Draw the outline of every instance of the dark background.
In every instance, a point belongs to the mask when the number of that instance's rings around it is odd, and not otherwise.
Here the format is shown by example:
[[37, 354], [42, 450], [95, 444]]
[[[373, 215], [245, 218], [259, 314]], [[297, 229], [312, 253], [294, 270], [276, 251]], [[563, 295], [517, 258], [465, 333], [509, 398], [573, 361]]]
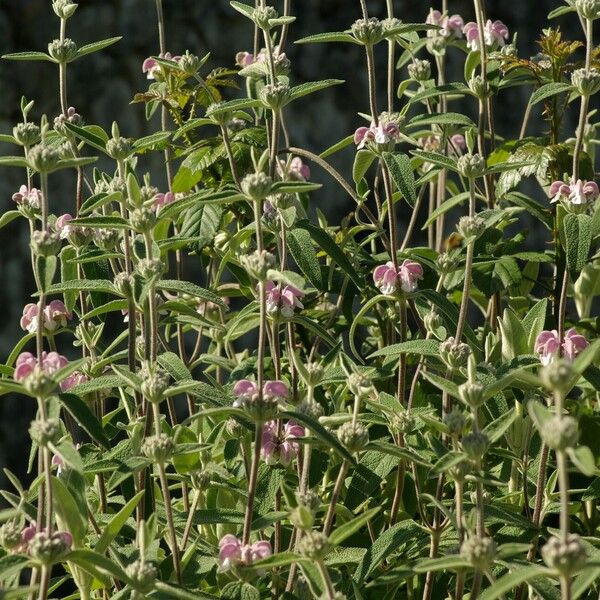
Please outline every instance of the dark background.
[[[77, 61], [68, 66], [68, 99], [88, 124], [97, 123], [109, 131], [112, 120], [118, 120], [123, 136], [140, 137], [158, 129], [158, 122], [146, 123], [142, 105], [129, 105], [135, 92], [145, 90], [148, 83], [140, 68], [145, 57], [158, 53], [158, 43], [154, 0], [82, 0], [74, 17], [68, 21], [67, 35], [80, 45], [114, 36], [123, 36], [121, 43]], [[308, 101], [290, 106], [287, 118], [293, 144], [319, 153], [363, 124], [356, 112], [369, 111], [363, 49], [350, 44], [292, 45], [293, 40], [314, 33], [346, 29], [360, 15], [358, 0], [292, 0], [292, 13], [298, 18], [291, 28], [286, 52], [292, 61], [292, 83], [327, 78], [345, 79], [345, 85], [312, 95]], [[235, 53], [252, 47], [252, 29], [249, 21], [231, 9], [225, 0], [164, 0], [167, 47], [174, 55], [188, 50], [202, 57], [209, 50], [212, 54], [208, 67], [233, 67]], [[34, 287], [28, 252], [29, 233], [24, 219], [18, 219], [0, 231], [0, 363], [4, 360], [22, 334], [18, 324], [22, 309]], [[22, 94], [36, 102], [30, 118], [36, 120], [46, 113], [51, 121], [58, 112], [58, 68], [47, 62], [0, 62], [0, 133], [9, 133], [20, 119], [19, 105]], [[51, 8], [51, 0], [0, 0], [0, 53], [46, 49], [48, 42], [58, 36], [58, 21]], [[487, 1], [488, 17], [503, 20], [518, 37], [519, 55], [526, 57], [538, 52], [535, 42], [550, 10], [561, 4], [556, 0], [523, 0], [519, 2], [494, 1]], [[0, 397], [0, 465], [21, 473], [26, 459], [28, 423], [33, 416], [33, 404], [28, 398]], [[496, 118], [499, 134], [508, 137], [518, 134], [527, 90], [511, 90], [501, 95]], [[313, 196], [313, 203], [335, 221], [352, 208], [346, 196], [314, 167], [313, 179], [325, 183], [325, 188]], [[58, 175], [50, 176], [50, 210], [55, 214], [73, 211], [73, 177]], [[0, 213], [13, 208], [11, 196], [25, 180], [21, 169], [0, 169]], [[406, 22], [423, 22], [430, 5], [419, 0], [395, 1], [397, 17]], [[463, 57], [453, 48], [449, 54], [449, 81], [461, 80]], [[335, 156], [332, 163], [351, 181], [352, 149]], [[575, 15], [558, 19], [567, 37], [582, 38]], [[381, 104], [384, 98], [386, 44], [377, 47]], [[471, 1], [450, 1], [450, 11], [460, 13], [466, 22], [474, 18]], [[385, 17], [385, 0], [367, 0], [371, 16]], [[162, 170], [158, 158], [147, 167], [157, 173], [152, 182], [160, 186]], [[0, 155], [16, 153], [19, 149], [0, 143]], [[532, 120], [531, 132], [544, 127], [537, 114]], [[452, 107], [472, 113], [474, 105]], [[61, 352], [68, 355], [72, 349], [60, 347]], [[410, 215], [399, 215], [405, 225]], [[0, 488], [6, 483], [0, 473]], [[282, 1], [273, 1], [280, 10]]]

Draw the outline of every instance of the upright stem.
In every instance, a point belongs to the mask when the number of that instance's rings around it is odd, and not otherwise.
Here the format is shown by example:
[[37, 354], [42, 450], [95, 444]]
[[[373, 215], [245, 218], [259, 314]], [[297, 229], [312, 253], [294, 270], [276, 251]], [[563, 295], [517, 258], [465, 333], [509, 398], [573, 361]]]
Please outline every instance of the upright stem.
[[261, 442], [263, 430], [263, 423], [257, 423], [255, 436], [254, 449], [251, 466], [248, 491], [248, 501], [246, 507], [242, 540], [242, 545], [247, 545], [250, 539], [252, 519], [255, 499], [257, 478], [260, 461]]
[[[395, 84], [395, 46], [396, 42], [391, 38], [388, 42], [388, 53], [387, 76], [387, 109], [392, 114], [394, 106]], [[386, 0], [387, 16], [389, 20], [394, 19], [393, 0]]]

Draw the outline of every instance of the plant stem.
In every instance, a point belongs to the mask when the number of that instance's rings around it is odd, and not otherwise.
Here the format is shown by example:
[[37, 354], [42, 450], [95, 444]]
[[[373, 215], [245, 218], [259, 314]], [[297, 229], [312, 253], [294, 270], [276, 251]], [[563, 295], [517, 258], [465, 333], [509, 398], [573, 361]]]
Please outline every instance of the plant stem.
[[317, 560], [316, 565], [326, 590], [326, 596], [327, 600], [335, 600], [335, 590], [327, 569], [327, 568], [322, 560]]
[[242, 545], [248, 545], [250, 538], [251, 528], [255, 498], [257, 478], [260, 461], [260, 455], [262, 434], [264, 426], [262, 422], [256, 424], [256, 432], [255, 436], [254, 449], [251, 466], [248, 493], [248, 503], [247, 501], [243, 530]]
[[[181, 572], [180, 559], [176, 533], [173, 517], [171, 502], [171, 498], [166, 475], [165, 466], [162, 462], [157, 464], [162, 493], [168, 530], [171, 543], [171, 549], [173, 561], [173, 566], [178, 583], [181, 583]], [[155, 405], [155, 411], [158, 409]]]
[[347, 460], [344, 459], [340, 467], [332, 495], [329, 504], [323, 527], [323, 533], [327, 536], [329, 536], [335, 515], [335, 508], [341, 492], [349, 465]]

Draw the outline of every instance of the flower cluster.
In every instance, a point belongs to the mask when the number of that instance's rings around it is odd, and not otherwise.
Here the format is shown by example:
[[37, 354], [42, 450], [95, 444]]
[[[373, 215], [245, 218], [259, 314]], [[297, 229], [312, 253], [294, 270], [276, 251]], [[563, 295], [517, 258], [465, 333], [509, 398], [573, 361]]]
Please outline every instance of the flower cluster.
[[303, 292], [291, 285], [282, 286], [271, 281], [267, 281], [265, 285], [267, 294], [266, 303], [266, 309], [268, 314], [275, 316], [280, 316], [286, 319], [292, 318], [296, 308], [302, 309], [303, 305], [300, 299], [304, 296]]
[[384, 265], [377, 266], [373, 272], [373, 278], [375, 285], [383, 294], [392, 295], [401, 291], [405, 293], [413, 293], [417, 288], [417, 283], [423, 276], [423, 268], [419, 263], [406, 259], [403, 263], [396, 268], [393, 262], [389, 261]]
[[362, 149], [374, 144], [378, 146], [387, 146], [395, 144], [400, 138], [400, 119], [395, 115], [390, 115], [384, 113], [380, 116], [377, 124], [373, 120], [369, 127], [362, 126], [355, 131], [354, 136], [354, 142], [358, 149]]
[[[142, 64], [142, 72], [146, 74], [148, 80], [160, 80], [162, 77], [162, 66], [154, 57], [147, 57]], [[175, 62], [180, 64], [182, 56], [178, 55], [174, 56], [169, 52], [158, 54], [158, 58]]]
[[258, 541], [251, 544], [244, 545], [240, 539], [231, 534], [227, 534], [219, 541], [219, 562], [222, 570], [226, 570], [241, 566], [246, 567], [250, 566], [256, 561], [266, 558], [272, 554], [271, 544], [267, 541]]
[[280, 463], [285, 466], [289, 465], [298, 454], [299, 444], [295, 439], [305, 436], [305, 431], [303, 427], [294, 421], [288, 421], [285, 425], [281, 424], [281, 431], [279, 424], [275, 421], [270, 421], [264, 424], [261, 443], [261, 455], [267, 464], [273, 464]]
[[[492, 22], [489, 18], [484, 25], [484, 42], [487, 47], [492, 48], [503, 47], [506, 41], [509, 37], [509, 31], [507, 27], [502, 21], [498, 20]], [[463, 29], [467, 45], [472, 51], [478, 50], [480, 46], [480, 42], [479, 29], [477, 23], [473, 22], [468, 22]]]
[[19, 191], [13, 194], [12, 199], [16, 204], [30, 211], [35, 210], [39, 210], [41, 206], [42, 194], [40, 190], [34, 187], [29, 188], [25, 185], [21, 185]]
[[[44, 307], [43, 314], [43, 326], [44, 330], [51, 333], [60, 328], [66, 327], [67, 321], [72, 318], [72, 314], [60, 300], [53, 300]], [[29, 303], [24, 307], [22, 316], [20, 320], [20, 325], [23, 330], [33, 333], [37, 331], [39, 324], [39, 304]]]
[[[235, 383], [233, 390], [233, 394], [237, 397], [232, 406], [239, 408], [254, 402], [258, 398], [259, 390], [256, 382], [244, 379]], [[289, 399], [289, 390], [287, 384], [282, 381], [276, 380], [265, 381], [263, 388], [263, 398], [271, 399], [277, 403]]]
[[592, 181], [583, 181], [580, 179], [575, 180], [572, 178], [568, 184], [563, 181], [558, 180], [553, 182], [549, 187], [548, 195], [551, 199], [551, 203], [555, 203], [559, 201], [564, 201], [575, 206], [586, 205], [593, 202], [599, 197], [600, 193], [598, 185]]
[[562, 348], [562, 355], [567, 359], [572, 360], [583, 350], [588, 346], [588, 342], [584, 336], [578, 333], [574, 327], [565, 332], [562, 343], [557, 330], [547, 330], [540, 333], [535, 342], [534, 350], [538, 354], [543, 365], [547, 365], [551, 363]]

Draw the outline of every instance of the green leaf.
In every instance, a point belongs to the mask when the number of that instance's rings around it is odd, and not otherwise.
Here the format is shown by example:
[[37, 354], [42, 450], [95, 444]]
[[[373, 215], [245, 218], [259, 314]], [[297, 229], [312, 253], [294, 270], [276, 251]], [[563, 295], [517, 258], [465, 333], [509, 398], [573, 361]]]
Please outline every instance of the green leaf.
[[572, 279], [575, 280], [587, 262], [592, 240], [591, 217], [585, 214], [576, 214], [568, 213], [564, 219], [564, 234], [566, 245], [566, 254], [567, 266]]
[[361, 319], [374, 307], [380, 302], [395, 302], [395, 297], [379, 294], [368, 301], [363, 305], [354, 318], [351, 325], [349, 333], [349, 342], [352, 353], [358, 358], [362, 360], [355, 344], [355, 338], [356, 330], [361, 323]]
[[301, 220], [296, 223], [296, 228], [306, 229], [308, 231], [316, 245], [329, 255], [334, 262], [345, 272], [356, 285], [361, 289], [364, 284], [360, 276], [356, 269], [341, 249], [330, 236], [328, 232], [306, 220]]
[[439, 217], [458, 205], [461, 204], [469, 198], [469, 192], [464, 192], [453, 196], [441, 204], [441, 205], [431, 212], [428, 218], [422, 227], [422, 231], [428, 228], [430, 224], [434, 223]]
[[410, 160], [406, 154], [385, 152], [383, 155], [383, 159], [398, 190], [399, 190], [409, 206], [414, 207], [417, 200], [417, 195], [414, 174]]
[[230, 4], [235, 10], [252, 20], [254, 19], [254, 6], [249, 5], [239, 2], [235, 0], [231, 0]]
[[193, 379], [192, 375], [188, 368], [178, 355], [172, 352], [167, 352], [158, 356], [157, 360], [162, 367], [177, 381], [184, 380], [189, 380]]
[[21, 61], [42, 61], [57, 62], [51, 57], [47, 53], [34, 51], [24, 51], [26, 52], [21, 52], [2, 55], [2, 59], [8, 60]]
[[516, 419], [518, 415], [515, 409], [502, 414], [496, 419], [490, 423], [484, 428], [484, 432], [488, 437], [491, 443], [496, 443], [510, 427]]
[[325, 32], [327, 33], [314, 34], [295, 41], [296, 44], [317, 43], [328, 43], [335, 42], [352, 43], [356, 45], [361, 45], [361, 43], [349, 33], [341, 32]]
[[128, 221], [118, 216], [92, 216], [88, 217], [84, 217], [71, 220], [69, 225], [77, 225], [90, 228], [115, 229], [126, 229], [130, 228]]
[[190, 282], [174, 280], [160, 280], [156, 286], [159, 289], [165, 290], [178, 293], [185, 294], [199, 298], [205, 301], [212, 302], [226, 309], [226, 306], [220, 296], [209, 290], [200, 287]]
[[388, 358], [398, 358], [403, 354], [415, 354], [425, 356], [439, 356], [439, 350], [440, 342], [432, 339], [418, 339], [416, 340], [412, 340], [387, 346], [371, 354], [368, 358], [374, 358], [380, 356], [384, 356]]
[[539, 402], [532, 399], [527, 405], [528, 411], [530, 416], [539, 432], [542, 431], [545, 423], [552, 418], [552, 414], [550, 410], [545, 406]]
[[106, 139], [95, 133], [89, 128], [78, 126], [68, 122], [66, 122], [65, 127], [73, 134], [91, 146], [103, 152], [106, 152]]
[[325, 446], [334, 450], [341, 456], [353, 464], [356, 462], [354, 458], [335, 436], [323, 427], [318, 421], [303, 413], [288, 411], [282, 411], [281, 416], [294, 420], [308, 428], [311, 434], [312, 434], [323, 442]]
[[411, 520], [406, 520], [396, 524], [382, 533], [368, 549], [353, 575], [353, 579], [360, 584], [376, 569], [383, 560], [389, 558], [396, 552], [400, 551], [404, 546], [415, 542], [427, 536], [421, 527]]
[[122, 39], [122, 37], [118, 36], [87, 44], [78, 49], [77, 54], [77, 59], [88, 54], [102, 50], [107, 47], [114, 44]]
[[29, 166], [28, 162], [23, 157], [13, 156], [0, 156], [0, 167], [5, 166], [17, 167], [22, 168], [28, 168]]
[[325, 328], [316, 321], [301, 314], [295, 314], [290, 320], [295, 323], [304, 327], [309, 330], [315, 335], [330, 346], [332, 348], [336, 347], [338, 342]]
[[87, 403], [82, 400], [78, 395], [71, 393], [60, 393], [59, 398], [61, 403], [65, 408], [73, 417], [78, 424], [86, 431], [91, 438], [101, 445], [108, 449], [110, 448], [110, 442], [104, 431], [100, 422], [91, 411]]
[[363, 179], [366, 173], [376, 158], [375, 154], [368, 150], [360, 149], [355, 156], [353, 166], [353, 179], [356, 185]]
[[529, 101], [529, 105], [532, 106], [548, 98], [564, 92], [571, 91], [573, 90], [573, 85], [562, 82], [552, 82], [542, 86], [533, 92]]
[[304, 96], [330, 87], [344, 83], [344, 80], [332, 79], [317, 81], [307, 82], [292, 88], [290, 96], [290, 102]]
[[285, 566], [302, 561], [302, 557], [292, 552], [284, 552], [272, 555], [266, 558], [253, 563], [253, 567], [264, 569], [270, 569], [278, 567]]
[[537, 337], [544, 329], [546, 317], [548, 302], [547, 298], [543, 298], [534, 304], [534, 305], [525, 316], [522, 321], [523, 327], [527, 335], [527, 345], [529, 349], [533, 350]]
[[98, 554], [104, 554], [108, 549], [110, 545], [119, 533], [135, 509], [146, 491], [142, 490], [130, 499], [120, 511], [112, 517], [105, 527], [94, 549]]
[[495, 600], [525, 582], [541, 577], [546, 577], [551, 576], [553, 572], [547, 568], [535, 565], [530, 565], [523, 567], [519, 567], [498, 579], [489, 587], [484, 590], [480, 596], [480, 600]]
[[594, 476], [596, 473], [596, 467], [594, 455], [588, 446], [579, 446], [576, 448], [568, 448], [567, 451], [569, 457], [578, 470], [588, 477]]
[[187, 591], [177, 586], [157, 580], [154, 584], [156, 590], [165, 594], [167, 598], [179, 600], [216, 600], [219, 597], [195, 590], [192, 592]]
[[20, 216], [22, 216], [18, 210], [9, 210], [3, 214], [0, 218], [0, 228], [4, 227], [13, 221]]
[[471, 127], [475, 127], [474, 122], [468, 117], [459, 113], [447, 112], [449, 113], [442, 113], [424, 114], [416, 116], [408, 123], [407, 127], [414, 127], [428, 125], [448, 125], [454, 127], [460, 127], [464, 126]]
[[290, 252], [296, 263], [302, 272], [316, 289], [320, 290], [324, 289], [325, 285], [322, 279], [320, 264], [309, 233], [306, 229], [301, 229], [297, 228], [289, 231], [287, 240]]
[[425, 559], [418, 562], [414, 569], [418, 573], [422, 573], [440, 571], [459, 571], [468, 568], [470, 564], [468, 560], [457, 554], [430, 559]]
[[360, 530], [368, 522], [383, 508], [379, 506], [374, 508], [370, 509], [351, 520], [337, 527], [331, 534], [328, 541], [334, 546], [337, 546]]
[[75, 280], [64, 281], [58, 284], [54, 284], [48, 288], [47, 293], [52, 294], [68, 291], [99, 292], [111, 293], [116, 295], [116, 291], [112, 283], [108, 280], [79, 279]]
[[78, 544], [82, 542], [86, 532], [87, 526], [87, 515], [82, 515], [79, 507], [77, 503], [70, 492], [60, 479], [51, 476], [51, 484], [53, 495], [53, 502], [54, 510], [73, 536], [74, 541]]
[[124, 570], [114, 561], [96, 552], [89, 550], [82, 549], [76, 550], [67, 555], [66, 560], [74, 563], [87, 572], [101, 580], [105, 580], [107, 575], [115, 578], [131, 586], [133, 583]]
[[416, 149], [415, 151], [411, 151], [414, 155], [420, 158], [429, 163], [449, 169], [455, 171], [457, 170], [457, 165], [456, 160], [439, 153], [421, 151]]

